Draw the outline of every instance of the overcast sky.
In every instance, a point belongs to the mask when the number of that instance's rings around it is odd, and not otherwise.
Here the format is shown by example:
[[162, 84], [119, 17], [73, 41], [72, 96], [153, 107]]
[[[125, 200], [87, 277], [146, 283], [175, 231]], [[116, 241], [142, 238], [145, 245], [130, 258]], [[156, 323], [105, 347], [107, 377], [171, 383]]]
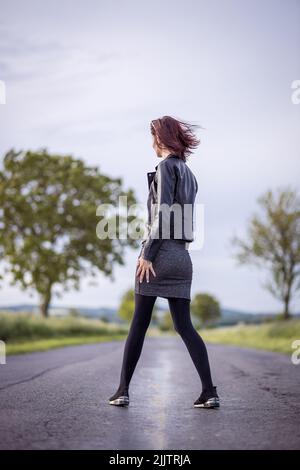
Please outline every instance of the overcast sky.
[[[205, 207], [205, 241], [202, 251], [190, 251], [194, 267], [192, 293], [208, 292], [216, 296], [224, 307], [254, 312], [278, 311], [281, 306], [262, 286], [267, 273], [248, 267], [237, 267], [228, 241], [233, 234], [244, 236], [247, 221], [257, 208], [257, 197], [268, 189], [289, 185], [299, 189], [300, 173], [300, 106], [291, 102], [291, 83], [300, 77], [300, 0], [219, 0], [153, 1], [54, 0], [50, 2], [32, 1], [0, 0], [0, 79], [6, 83], [6, 105], [0, 105], [0, 148], [1, 156], [11, 148], [35, 150], [46, 146], [50, 152], [70, 153], [85, 160], [87, 164], [97, 164], [100, 170], [114, 177], [122, 177], [126, 188], [133, 187], [140, 202], [146, 204], [148, 187], [146, 175], [159, 161], [152, 149], [148, 123], [154, 118], [169, 115], [202, 125], [205, 129], [198, 132], [202, 142], [188, 163], [198, 179], [199, 187], [197, 202]], [[115, 267], [115, 283], [99, 274], [98, 285], [90, 285], [90, 279], [83, 280], [80, 291], [68, 293], [59, 299], [53, 298], [54, 305], [117, 306], [124, 291], [134, 287], [134, 273], [138, 251], [127, 249], [125, 267]], [[38, 300], [6, 283], [0, 292], [0, 305]], [[299, 300], [292, 304], [293, 309], [300, 309]]]

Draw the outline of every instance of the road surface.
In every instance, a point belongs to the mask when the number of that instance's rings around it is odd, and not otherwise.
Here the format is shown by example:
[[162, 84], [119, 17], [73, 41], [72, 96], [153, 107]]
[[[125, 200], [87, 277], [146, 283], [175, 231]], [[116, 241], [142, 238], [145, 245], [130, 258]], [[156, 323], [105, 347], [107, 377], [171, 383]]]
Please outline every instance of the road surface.
[[116, 407], [108, 404], [107, 400], [117, 389], [124, 341], [77, 346], [16, 356], [8, 356], [6, 365], [0, 365], [0, 449], [156, 449], [300, 449], [300, 365], [293, 365], [289, 357], [279, 354], [219, 345], [208, 345], [214, 382], [218, 387], [222, 408], [215, 410], [194, 409], [192, 405], [200, 392], [200, 381], [186, 348], [180, 336], [164, 338], [146, 337], [141, 357], [131, 382], [130, 391], [131, 402], [128, 408]]

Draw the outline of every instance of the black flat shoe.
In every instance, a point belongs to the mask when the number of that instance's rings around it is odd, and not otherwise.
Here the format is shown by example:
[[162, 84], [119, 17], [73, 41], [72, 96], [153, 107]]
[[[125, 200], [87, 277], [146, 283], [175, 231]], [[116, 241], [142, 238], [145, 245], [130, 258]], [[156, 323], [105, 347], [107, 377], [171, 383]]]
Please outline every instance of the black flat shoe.
[[109, 404], [119, 406], [128, 406], [129, 404], [129, 396], [128, 389], [123, 389], [125, 390], [118, 390], [113, 396], [109, 398]]
[[216, 408], [220, 407], [220, 401], [216, 390], [217, 386], [214, 386], [212, 392], [203, 391], [199, 397], [194, 403], [194, 407], [201, 408]]

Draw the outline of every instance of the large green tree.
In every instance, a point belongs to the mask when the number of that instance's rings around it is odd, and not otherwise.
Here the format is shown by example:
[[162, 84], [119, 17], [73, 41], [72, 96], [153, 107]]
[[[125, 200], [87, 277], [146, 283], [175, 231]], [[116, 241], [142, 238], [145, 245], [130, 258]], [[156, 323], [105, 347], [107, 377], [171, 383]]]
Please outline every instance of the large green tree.
[[246, 239], [242, 240], [236, 236], [232, 237], [233, 246], [237, 249], [235, 256], [239, 264], [252, 264], [260, 268], [267, 269], [270, 275], [264, 285], [275, 297], [283, 302], [283, 317], [286, 319], [290, 317], [290, 302], [292, 298], [300, 288], [300, 198], [296, 191], [290, 188], [279, 188], [275, 191], [269, 190], [257, 199], [262, 213], [253, 215], [248, 224]]
[[[4, 262], [4, 272], [1, 277], [8, 276], [11, 285], [17, 284], [23, 289], [36, 290], [40, 297], [40, 307], [42, 315], [47, 316], [49, 304], [53, 294], [61, 296], [59, 290], [55, 291], [56, 287], [64, 291], [74, 288], [79, 289], [80, 278], [84, 275], [95, 276], [100, 271], [114, 280], [113, 267], [115, 263], [124, 264], [123, 258], [125, 246], [137, 248], [140, 242], [132, 237], [123, 238], [119, 237], [120, 229], [124, 234], [124, 227], [138, 219], [133, 215], [126, 217], [111, 209], [100, 220], [96, 214], [97, 206], [108, 203], [115, 210], [119, 205], [119, 197], [127, 197], [127, 205], [137, 204], [133, 190], [123, 191], [121, 178], [112, 178], [101, 173], [97, 167], [88, 166], [80, 159], [76, 159], [69, 155], [49, 154], [45, 148], [39, 151], [9, 151], [4, 157], [2, 169], [0, 173], [0, 256]], [[116, 237], [100, 239], [96, 231], [97, 223], [106, 219], [111, 220], [114, 214], [116, 219]]]
[[217, 299], [213, 296], [207, 293], [199, 293], [194, 296], [191, 303], [191, 311], [194, 316], [203, 324], [207, 324], [212, 323], [217, 320], [221, 317], [221, 311], [219, 303]]

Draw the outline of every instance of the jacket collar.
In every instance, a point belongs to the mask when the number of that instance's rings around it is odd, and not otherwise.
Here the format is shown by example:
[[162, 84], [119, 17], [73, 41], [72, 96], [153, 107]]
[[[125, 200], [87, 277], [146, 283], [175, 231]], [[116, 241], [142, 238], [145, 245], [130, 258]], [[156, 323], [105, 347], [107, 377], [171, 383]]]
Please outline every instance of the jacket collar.
[[[170, 153], [168, 156], [162, 159], [163, 160], [174, 157], [177, 158], [178, 158], [176, 154], [174, 154]], [[155, 169], [156, 171], [160, 162], [155, 166]]]

